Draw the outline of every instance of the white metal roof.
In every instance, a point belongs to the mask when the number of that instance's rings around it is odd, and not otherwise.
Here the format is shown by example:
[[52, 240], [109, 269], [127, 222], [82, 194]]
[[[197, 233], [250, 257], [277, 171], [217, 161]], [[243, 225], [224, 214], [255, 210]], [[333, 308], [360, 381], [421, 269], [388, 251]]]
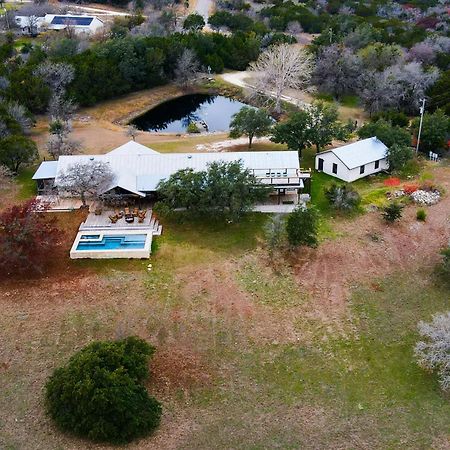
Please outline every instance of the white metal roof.
[[[166, 178], [181, 169], [191, 168], [196, 171], [205, 170], [208, 164], [215, 161], [222, 161], [229, 162], [241, 160], [244, 167], [253, 171], [256, 176], [264, 176], [269, 172], [275, 173], [286, 170], [285, 176], [294, 176], [299, 168], [299, 160], [297, 151], [240, 152], [194, 153], [190, 154], [184, 153], [161, 154], [131, 141], [130, 142], [104, 155], [79, 155], [61, 156], [58, 161], [58, 165], [55, 183], [58, 184], [58, 176], [67, 171], [70, 166], [76, 163], [88, 163], [92, 161], [103, 161], [108, 163], [116, 176], [116, 185], [135, 193], [155, 190], [160, 180]], [[131, 149], [131, 154], [126, 151], [127, 146]]]
[[45, 161], [40, 164], [40, 165], [38, 169], [33, 176], [32, 179], [36, 180], [41, 179], [48, 179], [55, 178], [57, 173], [58, 163], [58, 161]]
[[376, 137], [372, 137], [333, 149], [322, 153], [332, 152], [350, 169], [351, 169], [382, 159], [386, 157], [387, 146]]
[[134, 141], [130, 141], [109, 152], [108, 155], [118, 155], [122, 154], [124, 155], [157, 154], [161, 154], [156, 151]]

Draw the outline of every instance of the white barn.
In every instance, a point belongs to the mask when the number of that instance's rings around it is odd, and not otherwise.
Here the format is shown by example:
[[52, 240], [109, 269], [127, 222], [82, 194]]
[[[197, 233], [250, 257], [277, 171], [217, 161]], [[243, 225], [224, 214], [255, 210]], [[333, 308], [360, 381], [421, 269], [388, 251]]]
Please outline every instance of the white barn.
[[388, 147], [376, 137], [371, 137], [357, 142], [333, 149], [328, 150], [317, 154], [315, 160], [315, 169], [347, 182], [352, 182], [363, 177], [383, 171], [389, 168], [386, 156]]

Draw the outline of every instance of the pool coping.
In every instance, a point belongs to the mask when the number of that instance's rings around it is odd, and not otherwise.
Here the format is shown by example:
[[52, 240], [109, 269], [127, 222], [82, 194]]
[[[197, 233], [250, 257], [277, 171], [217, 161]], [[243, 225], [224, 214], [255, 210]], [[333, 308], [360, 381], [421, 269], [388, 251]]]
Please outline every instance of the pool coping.
[[[94, 230], [84, 230], [78, 232], [70, 251], [70, 259], [106, 259], [123, 258], [146, 259], [150, 258], [152, 239], [153, 234], [151, 230], [133, 229], [134, 230]], [[145, 234], [146, 238], [144, 248], [139, 249], [113, 250], [77, 250], [78, 245], [83, 235], [93, 235], [94, 233], [100, 235], [99, 240], [103, 239], [103, 236], [112, 235], [140, 235]]]

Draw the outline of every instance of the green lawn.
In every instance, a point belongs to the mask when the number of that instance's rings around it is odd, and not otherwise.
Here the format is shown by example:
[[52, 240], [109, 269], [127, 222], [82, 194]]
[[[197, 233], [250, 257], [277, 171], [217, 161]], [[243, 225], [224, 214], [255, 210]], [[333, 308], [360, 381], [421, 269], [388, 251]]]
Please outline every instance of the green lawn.
[[32, 178], [33, 175], [37, 167], [28, 167], [20, 170], [18, 175], [16, 179], [20, 187], [19, 194], [19, 199], [24, 200], [28, 199], [36, 195], [37, 192], [36, 183]]

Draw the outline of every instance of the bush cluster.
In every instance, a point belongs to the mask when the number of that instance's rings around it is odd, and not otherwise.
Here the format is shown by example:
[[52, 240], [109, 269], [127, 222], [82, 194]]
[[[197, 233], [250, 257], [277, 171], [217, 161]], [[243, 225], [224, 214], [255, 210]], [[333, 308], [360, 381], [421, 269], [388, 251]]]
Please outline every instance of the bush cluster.
[[112, 342], [93, 342], [72, 356], [66, 365], [55, 370], [46, 385], [46, 401], [48, 413], [61, 429], [97, 441], [116, 443], [125, 443], [150, 433], [159, 425], [161, 414], [161, 404], [148, 394], [143, 382], [149, 376], [148, 361], [155, 349], [143, 340], [136, 337], [129, 337], [123, 340]]

